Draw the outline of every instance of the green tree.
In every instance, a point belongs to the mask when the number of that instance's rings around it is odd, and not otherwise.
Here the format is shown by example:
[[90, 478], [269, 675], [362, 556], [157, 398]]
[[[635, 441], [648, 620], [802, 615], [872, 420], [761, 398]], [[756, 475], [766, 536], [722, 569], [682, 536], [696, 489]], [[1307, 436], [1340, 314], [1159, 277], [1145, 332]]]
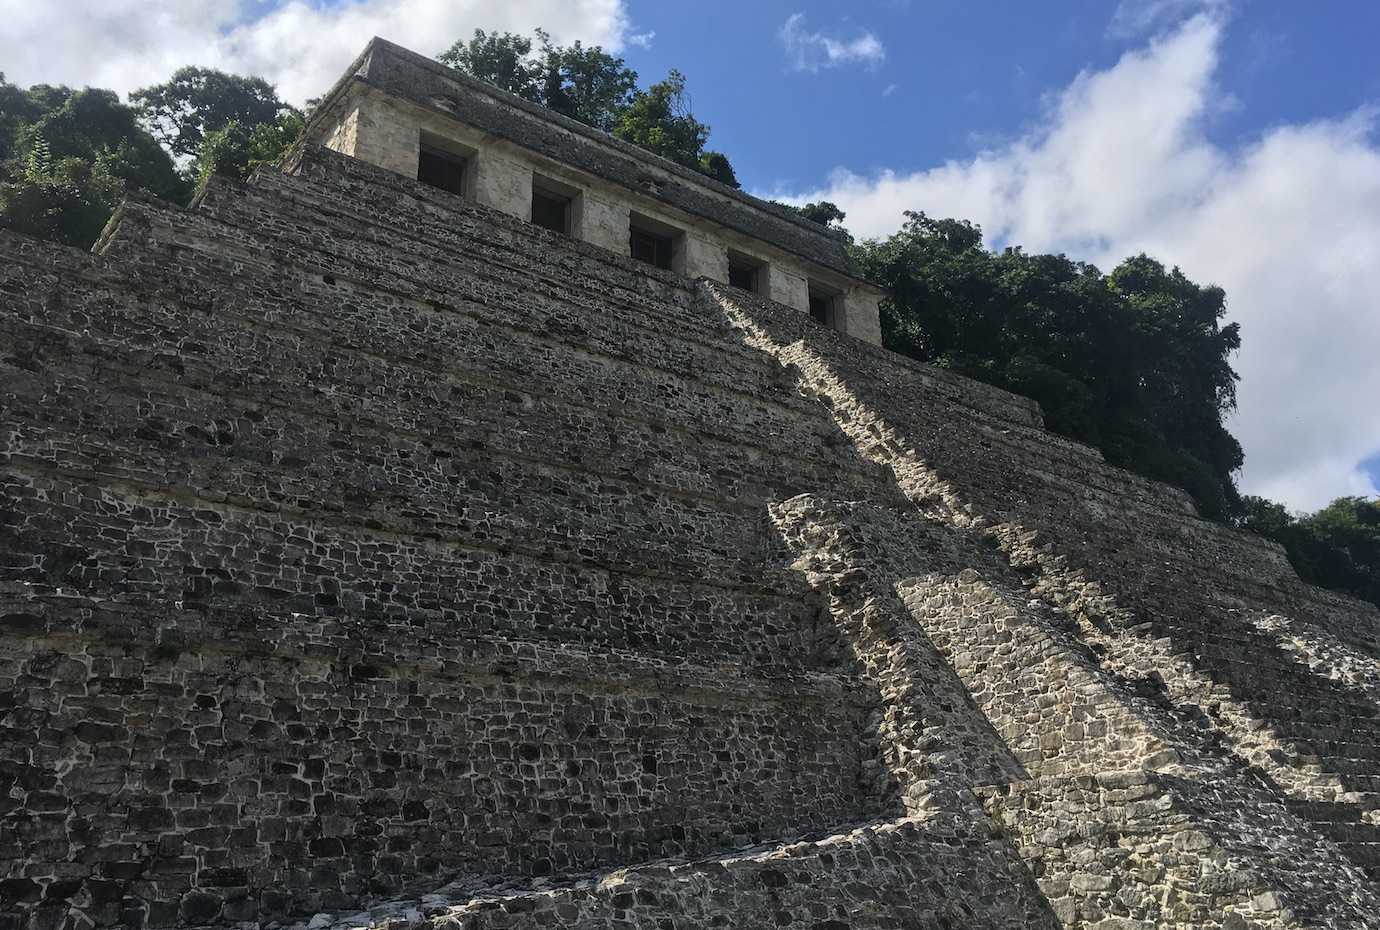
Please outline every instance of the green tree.
[[26, 158], [32, 140], [42, 139], [49, 147], [54, 161], [76, 158], [91, 163], [102, 157], [111, 172], [131, 188], [140, 188], [170, 199], [178, 198], [185, 189], [169, 157], [151, 136], [141, 128], [132, 109], [121, 103], [115, 92], [90, 88], [78, 91], [40, 86], [32, 97], [43, 109], [36, 117], [19, 128], [14, 153], [18, 158]]
[[731, 163], [726, 155], [717, 151], [707, 151], [702, 154], [698, 163], [698, 171], [730, 187], [737, 189], [741, 187]]
[[1236, 521], [1238, 526], [1278, 542], [1285, 550], [1291, 563], [1302, 579], [1310, 583], [1345, 592], [1380, 606], [1380, 500], [1354, 496], [1341, 497], [1313, 514], [1292, 514], [1284, 506], [1260, 497], [1247, 496], [1243, 500], [1242, 514]]
[[298, 141], [304, 128], [304, 117], [300, 112], [293, 110], [280, 114], [274, 121], [250, 126], [234, 121], [220, 128], [207, 133], [193, 167], [193, 175], [199, 188], [205, 185], [213, 175], [224, 175], [244, 181], [258, 167], [276, 164], [283, 154]]
[[187, 188], [169, 156], [139, 124], [134, 112], [109, 91], [90, 89], [74, 91], [68, 88], [39, 85], [25, 90], [0, 82], [0, 191], [0, 226], [79, 247], [91, 247], [114, 209], [129, 190], [142, 189], [169, 200], [184, 200]]
[[274, 122], [279, 115], [293, 109], [279, 99], [272, 84], [260, 78], [230, 74], [214, 69], [187, 66], [178, 69], [167, 82], [138, 90], [129, 96], [144, 126], [176, 156], [193, 157], [199, 153], [206, 134], [236, 123], [246, 128]]
[[842, 223], [846, 215], [838, 206], [829, 201], [809, 202], [799, 208], [801, 214], [807, 219], [825, 226], [829, 226], [834, 223]]
[[579, 40], [569, 47], [555, 46], [544, 29], [535, 30], [538, 51], [534, 52], [534, 40], [512, 33], [490, 33], [477, 29], [471, 39], [458, 41], [436, 57], [444, 63], [503, 89], [601, 130], [610, 131], [632, 98], [637, 86], [638, 75], [621, 58], [610, 55], [600, 46], [584, 46]]
[[567, 47], [554, 45], [545, 31], [538, 29], [534, 51], [533, 39], [511, 33], [489, 33], [478, 29], [470, 39], [458, 41], [437, 56], [440, 61], [558, 113], [617, 136], [737, 189], [739, 182], [727, 155], [706, 149], [710, 128], [696, 119], [690, 111], [685, 76], [673, 69], [666, 79], [644, 90], [637, 89], [638, 76], [621, 58], [608, 54], [601, 46], [584, 46], [578, 41]]
[[827, 227], [831, 226], [835, 223], [842, 223], [846, 215], [837, 205], [829, 201], [810, 202], [803, 205], [798, 205], [772, 200], [770, 202], [794, 212], [805, 219]]
[[616, 136], [687, 167], [698, 169], [709, 135], [709, 127], [695, 118], [690, 109], [685, 76], [674, 68], [665, 79], [638, 93], [620, 115], [613, 131]]
[[47, 109], [41, 102], [44, 92], [52, 88], [37, 86], [27, 91], [9, 83], [5, 79], [4, 73], [0, 71], [0, 163], [5, 162], [11, 156], [20, 127], [33, 121]]
[[1147, 473], [1187, 489], [1199, 502], [1206, 514], [1221, 519], [1239, 510], [1240, 503], [1230, 476], [1244, 461], [1241, 447], [1222, 425], [1222, 418], [1235, 407], [1237, 376], [1227, 360], [1240, 346], [1239, 325], [1219, 323], [1225, 314], [1225, 292], [1218, 286], [1200, 286], [1188, 280], [1178, 269], [1167, 270], [1158, 262], [1143, 255], [1126, 260], [1111, 273], [1110, 282], [1130, 312], [1137, 392], [1133, 402], [1123, 407], [1128, 422], [1115, 440], [1114, 460], [1140, 463]]
[[1100, 448], [1109, 462], [1186, 489], [1209, 519], [1227, 519], [1241, 508], [1232, 475], [1242, 462], [1241, 448], [1222, 425], [1222, 417], [1234, 406], [1236, 377], [1228, 359], [1240, 342], [1236, 325], [1221, 326], [1226, 300], [1220, 288], [1202, 287], [1143, 255], [1127, 260], [1109, 275], [1060, 255], [1030, 255], [1015, 247], [996, 254], [983, 248], [981, 228], [965, 221], [909, 213], [904, 228], [886, 239], [863, 243], [856, 251], [863, 270], [891, 292], [882, 306], [883, 341], [894, 350], [1030, 396], [1041, 403], [1050, 429]]
[[443, 63], [503, 89], [535, 102], [542, 102], [542, 91], [537, 64], [532, 58], [532, 39], [512, 33], [488, 33], [481, 29], [476, 29], [471, 39], [457, 41], [436, 57]]
[[38, 136], [27, 143], [28, 152], [22, 169], [0, 183], [0, 224], [15, 231], [79, 247], [88, 247], [97, 239], [113, 209], [124, 193], [123, 182], [111, 174], [103, 160], [94, 163], [73, 157], [54, 159], [45, 140]]
[[552, 45], [547, 34], [538, 30], [542, 48], [538, 66], [541, 76], [541, 103], [559, 113], [604, 131], [612, 131], [636, 93], [638, 74], [627, 66], [623, 59], [606, 53], [600, 46], [585, 47], [578, 40], [570, 47], [560, 47]]

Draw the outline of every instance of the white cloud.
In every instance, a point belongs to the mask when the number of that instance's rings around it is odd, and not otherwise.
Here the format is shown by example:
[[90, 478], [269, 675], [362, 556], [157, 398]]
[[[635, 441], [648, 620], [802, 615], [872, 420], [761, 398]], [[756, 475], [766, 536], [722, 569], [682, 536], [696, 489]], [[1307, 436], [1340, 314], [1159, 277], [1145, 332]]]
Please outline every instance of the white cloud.
[[629, 46], [647, 49], [651, 48], [656, 35], [656, 31], [649, 31], [645, 33], [628, 34], [625, 38], [625, 43]]
[[882, 91], [882, 97], [890, 97], [898, 88], [897, 83], [891, 83], [884, 87]]
[[1065, 252], [1107, 268], [1141, 250], [1182, 268], [1193, 280], [1225, 286], [1231, 319], [1242, 323], [1243, 349], [1234, 363], [1240, 373], [1239, 410], [1230, 425], [1247, 451], [1243, 488], [1310, 510], [1341, 494], [1378, 491], [1359, 464], [1380, 449], [1380, 308], [1373, 275], [1380, 266], [1380, 156], [1374, 111], [1361, 111], [1345, 119], [1276, 126], [1239, 150], [1210, 142], [1204, 129], [1227, 97], [1213, 83], [1224, 26], [1221, 17], [1200, 13], [1103, 71], [1082, 73], [1050, 103], [1039, 130], [969, 159], [909, 174], [886, 170], [866, 176], [839, 170], [822, 189], [799, 193], [795, 200], [831, 199], [848, 213], [848, 225], [857, 235], [885, 235], [899, 226], [903, 208], [979, 221], [992, 245], [1019, 243], [1031, 250]]
[[1228, 0], [1120, 0], [1114, 12], [1108, 28], [1108, 35], [1117, 38], [1136, 38], [1162, 30], [1199, 13], [1225, 14], [1229, 5]]
[[804, 13], [795, 13], [787, 18], [779, 31], [778, 36], [785, 49], [792, 68], [799, 71], [814, 71], [855, 63], [877, 68], [886, 58], [885, 47], [873, 33], [866, 31], [851, 39], [842, 39], [806, 30]]
[[71, 0], [50, 2], [0, 0], [0, 22], [5, 23], [0, 53], [7, 79], [17, 83], [61, 83], [109, 87], [124, 93], [166, 79], [179, 65], [195, 64], [262, 76], [276, 83], [282, 97], [298, 104], [327, 90], [373, 35], [379, 35], [430, 56], [478, 28], [527, 32], [540, 25], [560, 43], [578, 39], [618, 49], [625, 41], [628, 21], [622, 0], [348, 0], [332, 5], [296, 0], [267, 4], [253, 0]]

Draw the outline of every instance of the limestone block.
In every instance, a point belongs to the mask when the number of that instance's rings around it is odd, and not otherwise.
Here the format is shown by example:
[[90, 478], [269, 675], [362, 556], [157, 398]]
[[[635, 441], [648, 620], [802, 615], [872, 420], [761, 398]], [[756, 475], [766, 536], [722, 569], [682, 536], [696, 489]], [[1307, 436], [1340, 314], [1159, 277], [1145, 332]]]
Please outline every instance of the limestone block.
[[357, 111], [357, 124], [354, 157], [405, 176], [416, 178], [420, 144], [420, 131], [415, 122], [407, 119], [396, 107], [373, 98], [362, 99]]
[[879, 312], [879, 295], [862, 288], [853, 288], [844, 296], [845, 332], [850, 336], [875, 345], [881, 345], [882, 341]]
[[626, 203], [617, 203], [591, 192], [586, 192], [582, 198], [583, 203], [577, 235], [585, 241], [624, 256], [629, 255], [629, 233], [630, 209]]
[[356, 105], [346, 114], [323, 141], [325, 147], [346, 155], [355, 156], [358, 143], [359, 109]]
[[719, 282], [728, 283], [728, 258], [727, 251], [721, 243], [698, 231], [692, 231], [685, 234], [685, 256], [684, 273], [692, 277], [706, 277]]
[[788, 269], [779, 265], [771, 265], [768, 270], [766, 296], [775, 301], [803, 312], [808, 312], [809, 308], [808, 282], [805, 276], [792, 269]]
[[475, 174], [474, 197], [476, 202], [524, 220], [530, 220], [532, 195], [532, 172], [529, 166], [490, 148], [480, 153]]

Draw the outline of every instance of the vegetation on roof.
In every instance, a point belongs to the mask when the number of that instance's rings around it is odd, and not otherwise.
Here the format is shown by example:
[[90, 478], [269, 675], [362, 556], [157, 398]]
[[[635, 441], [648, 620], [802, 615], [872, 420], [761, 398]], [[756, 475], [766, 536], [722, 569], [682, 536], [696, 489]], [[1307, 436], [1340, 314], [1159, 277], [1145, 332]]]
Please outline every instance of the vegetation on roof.
[[512, 33], [489, 33], [477, 28], [469, 40], [459, 40], [437, 56], [441, 62], [570, 118], [603, 131], [737, 189], [740, 185], [727, 155], [707, 148], [711, 128], [693, 115], [686, 77], [674, 68], [662, 80], [644, 89], [638, 86], [639, 75], [622, 60], [598, 46], [584, 46], [578, 40], [569, 46], [554, 46], [545, 30], [536, 30], [534, 39]]

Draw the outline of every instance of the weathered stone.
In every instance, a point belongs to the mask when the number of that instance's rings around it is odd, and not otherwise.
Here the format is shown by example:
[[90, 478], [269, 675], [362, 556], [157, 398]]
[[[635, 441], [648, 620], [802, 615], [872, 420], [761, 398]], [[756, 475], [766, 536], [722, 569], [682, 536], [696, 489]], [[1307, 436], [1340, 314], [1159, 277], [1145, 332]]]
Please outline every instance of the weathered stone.
[[[1275, 547], [1198, 519], [1182, 494], [1106, 466], [1094, 452], [1043, 431], [1035, 403], [839, 336], [791, 306], [649, 266], [311, 145], [244, 185], [215, 178], [191, 210], [131, 199], [91, 257], [0, 232], [0, 485], [0, 928], [230, 924], [455, 928], [945, 927], [1378, 927], [1380, 617], [1369, 607], [1301, 585]], [[715, 221], [769, 231], [788, 221], [736, 195]], [[684, 210], [704, 190], [687, 185], [665, 202]]]

